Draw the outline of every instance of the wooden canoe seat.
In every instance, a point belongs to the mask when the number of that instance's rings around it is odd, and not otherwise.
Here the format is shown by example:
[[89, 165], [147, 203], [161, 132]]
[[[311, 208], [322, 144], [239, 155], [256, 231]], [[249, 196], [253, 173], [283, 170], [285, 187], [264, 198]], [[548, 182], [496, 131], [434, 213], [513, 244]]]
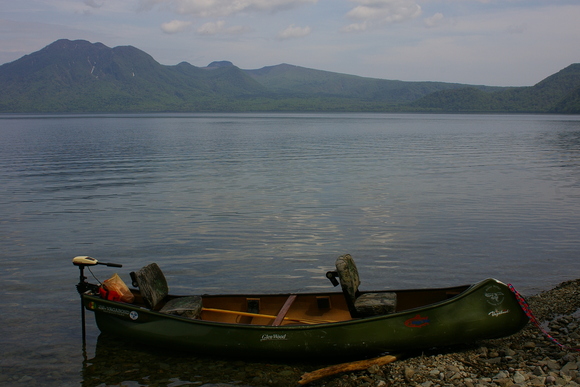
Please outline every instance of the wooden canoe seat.
[[165, 277], [159, 266], [155, 263], [151, 263], [138, 271], [130, 273], [132, 278], [134, 287], [138, 287], [145, 302], [147, 307], [162, 313], [171, 314], [194, 319], [198, 318], [202, 310], [202, 298], [199, 296], [177, 297], [169, 299], [168, 296], [169, 288]]
[[326, 274], [328, 278], [335, 283], [334, 277], [338, 276], [346, 301], [348, 307], [352, 317], [364, 317], [387, 314], [395, 312], [396, 306], [396, 293], [392, 292], [362, 293], [359, 291], [360, 281], [358, 270], [350, 254], [337, 257], [336, 264], [337, 272], [330, 272]]

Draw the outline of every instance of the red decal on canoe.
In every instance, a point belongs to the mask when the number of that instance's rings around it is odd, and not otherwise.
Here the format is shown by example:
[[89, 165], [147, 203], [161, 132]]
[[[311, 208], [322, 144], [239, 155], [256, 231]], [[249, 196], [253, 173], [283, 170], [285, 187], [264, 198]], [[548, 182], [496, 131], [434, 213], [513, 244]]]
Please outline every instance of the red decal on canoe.
[[405, 326], [413, 328], [420, 328], [430, 324], [430, 321], [428, 317], [423, 317], [419, 314], [405, 321]]

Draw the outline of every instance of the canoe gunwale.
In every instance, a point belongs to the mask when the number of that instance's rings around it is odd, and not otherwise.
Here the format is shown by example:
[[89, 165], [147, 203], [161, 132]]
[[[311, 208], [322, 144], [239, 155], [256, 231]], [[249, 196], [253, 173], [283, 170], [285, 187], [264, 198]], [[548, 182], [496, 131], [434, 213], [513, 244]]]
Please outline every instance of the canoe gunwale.
[[[348, 325], [352, 325], [393, 318], [412, 313], [424, 312], [450, 304], [454, 303], [463, 298], [468, 297], [474, 292], [481, 287], [492, 281], [507, 287], [505, 284], [498, 280], [490, 278], [471, 285], [425, 289], [386, 290], [376, 291], [362, 291], [361, 294], [368, 293], [395, 292], [395, 293], [421, 291], [442, 291], [462, 288], [467, 287], [465, 290], [445, 300], [440, 301], [422, 306], [403, 310], [388, 314], [355, 318], [343, 321], [327, 322], [322, 322], [315, 324], [283, 325], [275, 326], [263, 324], [251, 324], [223, 322], [199, 319], [192, 319], [176, 315], [162, 313], [151, 309], [131, 304], [114, 301], [104, 300], [97, 295], [85, 294], [82, 295], [84, 299], [95, 301], [114, 306], [120, 306], [134, 310], [138, 312], [144, 312], [165, 319], [170, 319], [195, 324], [213, 325], [229, 327], [227, 326], [234, 326], [239, 328], [277, 330], [287, 329], [292, 330], [301, 330], [316, 329], [320, 327]], [[202, 299], [205, 297], [241, 297], [276, 296], [285, 297], [294, 293], [274, 293], [272, 294], [234, 294], [202, 295]], [[303, 295], [312, 295], [310, 296], [335, 294], [342, 295], [339, 291], [335, 293], [299, 293], [298, 296]], [[186, 297], [173, 295], [172, 297]], [[97, 311], [86, 308], [94, 312], [98, 312]]]

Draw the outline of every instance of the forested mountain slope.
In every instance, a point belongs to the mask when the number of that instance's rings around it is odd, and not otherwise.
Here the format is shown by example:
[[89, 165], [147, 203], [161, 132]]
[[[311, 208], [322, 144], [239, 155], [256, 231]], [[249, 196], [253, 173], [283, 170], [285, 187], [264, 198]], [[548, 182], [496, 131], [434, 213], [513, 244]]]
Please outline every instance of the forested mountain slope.
[[0, 66], [0, 112], [9, 113], [95, 112], [204, 112], [285, 111], [464, 112], [523, 112], [546, 113], [580, 113], [580, 64], [574, 64], [530, 87], [505, 88], [438, 82], [413, 82], [368, 78], [319, 70], [284, 64], [253, 70], [244, 70], [227, 61], [213, 62], [206, 67], [197, 67], [185, 62], [172, 66], [162, 65], [146, 53], [132, 46], [108, 47], [100, 43], [91, 43], [87, 41], [61, 39], [36, 52]]

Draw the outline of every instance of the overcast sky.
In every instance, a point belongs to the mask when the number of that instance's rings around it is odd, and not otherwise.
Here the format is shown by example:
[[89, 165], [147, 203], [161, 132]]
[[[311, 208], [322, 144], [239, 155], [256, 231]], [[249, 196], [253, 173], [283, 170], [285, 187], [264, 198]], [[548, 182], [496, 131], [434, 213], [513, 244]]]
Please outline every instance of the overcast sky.
[[506, 86], [529, 86], [573, 63], [580, 62], [580, 0], [12, 0], [0, 0], [0, 64], [10, 62], [42, 48], [58, 39], [80, 39], [102, 43], [110, 47], [132, 45], [148, 53], [163, 65], [174, 65], [183, 61], [202, 67], [215, 60], [229, 60], [242, 69], [253, 69], [284, 63], [317, 69], [377, 78], [410, 81], [437, 81]]

